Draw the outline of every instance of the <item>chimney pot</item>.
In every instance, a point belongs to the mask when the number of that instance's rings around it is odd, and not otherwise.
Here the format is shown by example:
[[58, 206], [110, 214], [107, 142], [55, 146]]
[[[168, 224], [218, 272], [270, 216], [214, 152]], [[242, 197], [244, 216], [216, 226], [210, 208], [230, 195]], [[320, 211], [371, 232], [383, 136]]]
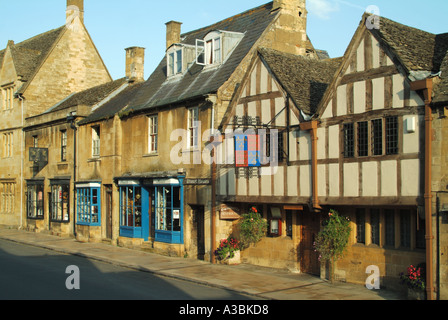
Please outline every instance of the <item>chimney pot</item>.
[[180, 43], [181, 31], [181, 27], [182, 23], [180, 22], [175, 21], [171, 21], [167, 23], [166, 24], [166, 47], [167, 49], [172, 45], [176, 43]]

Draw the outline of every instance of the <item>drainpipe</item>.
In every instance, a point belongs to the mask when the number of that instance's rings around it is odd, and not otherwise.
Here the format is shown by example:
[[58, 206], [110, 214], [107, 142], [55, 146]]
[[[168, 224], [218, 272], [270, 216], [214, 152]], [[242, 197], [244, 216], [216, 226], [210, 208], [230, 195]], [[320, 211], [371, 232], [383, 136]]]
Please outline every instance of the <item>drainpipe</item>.
[[304, 131], [310, 131], [312, 150], [311, 158], [312, 160], [312, 194], [311, 205], [315, 211], [319, 211], [323, 208], [319, 205], [318, 192], [318, 184], [317, 161], [317, 143], [318, 139], [317, 134], [318, 120], [311, 120], [313, 121], [305, 122], [300, 124], [300, 129]]
[[67, 122], [70, 123], [70, 126], [73, 131], [74, 137], [73, 149], [74, 153], [73, 156], [74, 158], [73, 163], [73, 234], [76, 239], [77, 234], [76, 231], [76, 213], [77, 215], [76, 208], [76, 169], [77, 163], [77, 135], [76, 116], [76, 112], [71, 112], [67, 117]]
[[425, 237], [426, 243], [426, 266], [427, 300], [434, 300], [433, 269], [433, 241], [434, 237], [432, 233], [432, 152], [432, 110], [430, 105], [432, 101], [432, 94], [433, 84], [432, 79], [425, 79], [423, 80], [415, 81], [411, 83], [411, 90], [416, 91], [422, 91], [425, 101], [425, 195], [424, 193], [425, 205], [426, 233]]
[[24, 99], [22, 95], [21, 94], [17, 94], [17, 96], [21, 104], [21, 125], [22, 129], [21, 136], [21, 172], [20, 176], [21, 182], [20, 180], [21, 190], [21, 203], [19, 225], [19, 229], [23, 229], [23, 205], [24, 185], [23, 187], [24, 181], [24, 150], [25, 146], [24, 139], [24, 135], [25, 135], [23, 130], [24, 128]]

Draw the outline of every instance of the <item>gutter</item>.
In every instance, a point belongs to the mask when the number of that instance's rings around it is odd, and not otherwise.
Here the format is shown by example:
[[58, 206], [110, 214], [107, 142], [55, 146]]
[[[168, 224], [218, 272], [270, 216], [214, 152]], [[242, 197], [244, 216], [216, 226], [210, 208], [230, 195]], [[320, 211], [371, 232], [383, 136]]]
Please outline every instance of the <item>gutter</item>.
[[432, 231], [432, 129], [432, 119], [433, 121], [431, 105], [432, 100], [433, 80], [431, 78], [412, 82], [411, 83], [411, 90], [416, 91], [420, 91], [423, 93], [425, 102], [425, 192], [424, 196], [425, 206], [426, 232], [425, 238], [426, 242], [426, 282], [427, 300], [434, 300], [433, 249], [433, 241], [434, 237]]

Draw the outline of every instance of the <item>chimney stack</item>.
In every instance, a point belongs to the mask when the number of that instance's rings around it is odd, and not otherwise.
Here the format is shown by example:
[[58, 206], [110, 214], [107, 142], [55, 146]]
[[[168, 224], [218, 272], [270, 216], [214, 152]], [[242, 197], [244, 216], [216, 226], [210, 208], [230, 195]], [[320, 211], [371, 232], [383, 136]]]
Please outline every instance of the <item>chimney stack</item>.
[[280, 9], [293, 13], [294, 15], [297, 14], [301, 17], [305, 17], [306, 15], [306, 0], [274, 0], [273, 3], [273, 11]]
[[66, 19], [67, 24], [72, 22], [74, 18], [76, 18], [78, 15], [82, 23], [84, 23], [84, 0], [67, 0]]
[[139, 47], [131, 47], [126, 49], [126, 76], [130, 82], [140, 82], [144, 81], [144, 68], [145, 52], [145, 48]]
[[166, 24], [166, 47], [167, 49], [172, 45], [176, 43], [180, 43], [181, 32], [181, 28], [182, 22], [171, 21], [167, 23]]

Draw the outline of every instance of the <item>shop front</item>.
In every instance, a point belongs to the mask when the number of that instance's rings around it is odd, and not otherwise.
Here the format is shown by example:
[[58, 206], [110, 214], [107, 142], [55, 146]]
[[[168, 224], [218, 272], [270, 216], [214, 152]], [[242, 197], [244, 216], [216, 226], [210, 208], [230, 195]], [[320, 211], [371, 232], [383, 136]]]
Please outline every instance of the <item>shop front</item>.
[[174, 177], [172, 178], [134, 179], [118, 179], [118, 185], [120, 197], [119, 204], [120, 237], [132, 239], [141, 239], [145, 242], [151, 241], [154, 243], [177, 244], [184, 245], [184, 196], [183, 177]]

